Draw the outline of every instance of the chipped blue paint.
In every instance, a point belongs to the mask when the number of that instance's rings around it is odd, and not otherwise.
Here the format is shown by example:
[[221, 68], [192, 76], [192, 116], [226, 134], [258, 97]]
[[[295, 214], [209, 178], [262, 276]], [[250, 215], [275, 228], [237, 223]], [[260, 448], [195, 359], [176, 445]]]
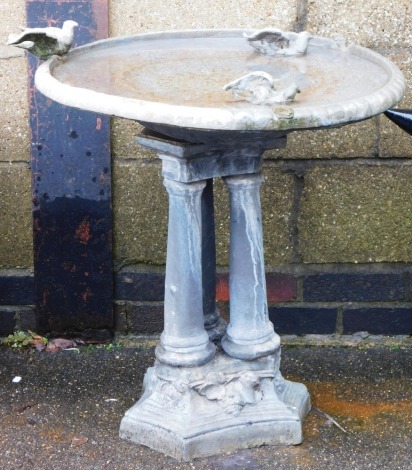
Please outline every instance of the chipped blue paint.
[[[111, 202], [111, 181], [109, 117], [66, 107], [53, 102], [35, 90], [33, 81], [34, 73], [40, 62], [37, 58], [29, 56], [29, 67], [32, 186], [34, 235], [35, 298], [38, 329], [42, 331], [55, 331], [60, 333], [69, 330], [100, 329], [111, 328], [113, 324], [112, 301], [113, 284], [111, 234], [112, 229]], [[64, 20], [72, 19], [80, 25], [76, 30], [74, 46], [90, 42], [107, 34], [107, 1], [67, 1], [63, 2], [26, 0], [28, 27], [61, 26]]]

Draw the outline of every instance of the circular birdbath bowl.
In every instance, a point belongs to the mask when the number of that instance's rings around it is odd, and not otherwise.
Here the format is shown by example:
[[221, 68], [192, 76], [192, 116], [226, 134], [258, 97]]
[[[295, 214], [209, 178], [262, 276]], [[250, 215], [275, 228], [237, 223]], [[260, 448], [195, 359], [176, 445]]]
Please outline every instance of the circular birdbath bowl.
[[[382, 56], [370, 50], [357, 46], [341, 47], [332, 40], [314, 37], [310, 41], [306, 54], [298, 57], [275, 57], [262, 54], [250, 47], [244, 36], [251, 32], [242, 30], [207, 30], [164, 32], [104, 40], [72, 50], [63, 60], [51, 59], [39, 68], [36, 75], [36, 86], [45, 95], [62, 104], [139, 121], [150, 128], [168, 136], [198, 142], [219, 138], [224, 140], [235, 133], [237, 139], [265, 139], [297, 130], [337, 126], [365, 119], [381, 113], [401, 99], [404, 92], [404, 79], [397, 67]], [[226, 84], [244, 75], [256, 71], [266, 72], [285, 86], [292, 82], [296, 83], [300, 90], [293, 102], [285, 104], [255, 104], [233, 98], [231, 93], [222, 89]]]

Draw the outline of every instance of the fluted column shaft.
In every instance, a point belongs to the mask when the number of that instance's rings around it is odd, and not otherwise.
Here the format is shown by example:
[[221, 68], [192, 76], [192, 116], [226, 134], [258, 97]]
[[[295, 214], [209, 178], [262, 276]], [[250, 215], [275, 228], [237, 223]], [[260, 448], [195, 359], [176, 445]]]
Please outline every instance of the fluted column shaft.
[[227, 177], [224, 179], [230, 193], [230, 276], [229, 280], [230, 298], [230, 321], [225, 335], [222, 340], [222, 348], [233, 357], [244, 359], [254, 359], [275, 352], [280, 344], [279, 337], [275, 332], [268, 316], [262, 232], [261, 211], [259, 190], [263, 179], [260, 174], [256, 174]]
[[206, 182], [182, 183], [164, 177], [164, 183], [169, 195], [169, 217], [166, 270], [165, 289], [165, 321], [164, 330], [161, 336], [161, 341], [156, 350], [156, 356], [161, 361], [172, 365], [187, 366], [204, 364], [212, 358], [215, 352], [215, 348], [205, 330], [203, 314], [202, 261], [201, 251], [202, 235], [201, 195]]

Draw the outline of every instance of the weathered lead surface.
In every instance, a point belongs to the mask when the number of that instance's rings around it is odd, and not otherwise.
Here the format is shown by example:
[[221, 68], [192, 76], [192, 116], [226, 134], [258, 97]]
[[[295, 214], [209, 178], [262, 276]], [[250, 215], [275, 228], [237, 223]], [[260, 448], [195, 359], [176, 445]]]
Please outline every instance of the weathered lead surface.
[[[60, 103], [144, 122], [146, 126], [159, 125], [211, 130], [254, 131], [286, 131], [343, 124], [371, 117], [394, 105], [402, 98], [404, 91], [404, 78], [395, 65], [381, 56], [361, 47], [340, 48], [339, 43], [322, 38], [312, 37], [306, 55], [296, 58], [273, 58], [251, 51], [243, 36], [245, 30], [208, 30], [167, 32], [121, 38], [114, 38], [71, 51], [63, 64], [53, 60], [44, 64], [36, 73], [36, 85], [41, 92]], [[269, 72], [282, 88], [293, 82], [299, 86], [300, 94], [290, 106], [253, 105], [247, 102], [233, 100], [221, 87], [247, 72], [261, 70]], [[170, 136], [171, 129], [162, 127], [158, 131]]]
[[310, 409], [310, 399], [305, 385], [284, 380], [279, 371], [280, 350], [276, 353], [253, 361], [236, 360], [222, 353], [218, 353], [214, 359], [202, 367], [171, 367], [158, 362], [145, 375], [143, 394], [139, 402], [126, 412], [120, 427], [120, 437], [138, 444], [143, 444], [180, 460], [192, 460], [193, 458], [233, 452], [238, 449], [258, 447], [264, 445], [290, 445], [302, 443], [301, 421]]

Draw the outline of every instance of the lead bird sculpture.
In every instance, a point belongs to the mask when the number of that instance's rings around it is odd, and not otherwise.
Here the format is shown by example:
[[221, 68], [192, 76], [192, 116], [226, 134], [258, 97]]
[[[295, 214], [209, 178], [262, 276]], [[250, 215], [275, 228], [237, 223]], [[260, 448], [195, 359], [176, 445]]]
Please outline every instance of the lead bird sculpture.
[[304, 31], [300, 33], [286, 32], [273, 28], [267, 28], [256, 32], [249, 35], [245, 34], [245, 37], [249, 44], [259, 52], [266, 55], [273, 56], [300, 56], [306, 54], [309, 42], [312, 37], [308, 32]]
[[79, 25], [74, 21], [68, 20], [63, 23], [63, 28], [52, 27], [38, 28], [22, 28], [22, 33], [15, 35], [9, 35], [8, 44], [24, 49], [42, 60], [46, 60], [54, 56], [62, 56], [68, 52], [74, 40], [74, 29]]
[[225, 91], [231, 90], [234, 98], [248, 101], [254, 104], [265, 104], [288, 103], [294, 100], [297, 93], [301, 93], [299, 88], [294, 82], [283, 88], [280, 88], [280, 80], [276, 80], [268, 73], [261, 71], [255, 71], [241, 77], [231, 82], [224, 86]]

